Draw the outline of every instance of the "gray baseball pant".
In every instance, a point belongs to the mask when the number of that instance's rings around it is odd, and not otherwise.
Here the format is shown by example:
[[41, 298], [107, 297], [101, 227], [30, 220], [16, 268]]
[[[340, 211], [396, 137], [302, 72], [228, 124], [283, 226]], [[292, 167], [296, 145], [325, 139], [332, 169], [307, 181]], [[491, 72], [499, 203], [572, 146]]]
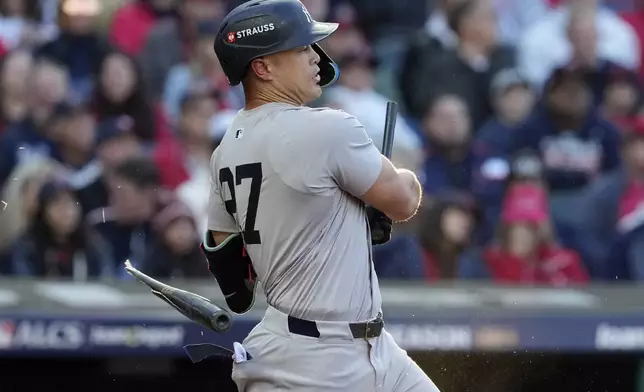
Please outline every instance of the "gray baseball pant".
[[316, 392], [440, 392], [429, 378], [394, 341], [391, 335], [384, 330], [379, 337], [368, 339], [354, 339], [347, 323], [341, 322], [316, 322], [320, 334], [319, 338], [309, 337], [291, 333], [288, 326], [288, 316], [270, 306], [263, 319], [251, 332], [241, 345], [250, 355], [251, 359], [234, 363], [232, 377], [241, 392], [260, 392], [283, 391]]

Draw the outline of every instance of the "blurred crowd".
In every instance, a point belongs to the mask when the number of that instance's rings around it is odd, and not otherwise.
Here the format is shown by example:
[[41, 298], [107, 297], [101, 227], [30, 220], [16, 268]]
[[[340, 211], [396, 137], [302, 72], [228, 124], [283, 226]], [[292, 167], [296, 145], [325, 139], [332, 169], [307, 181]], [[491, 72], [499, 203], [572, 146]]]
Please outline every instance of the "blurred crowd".
[[[644, 14], [635, 1], [611, 0], [303, 0], [314, 19], [340, 23], [339, 31], [322, 44], [341, 69], [341, 79], [313, 105], [342, 109], [357, 117], [377, 145], [381, 144], [387, 99], [401, 103], [392, 161], [418, 173], [426, 196], [419, 214], [408, 222], [396, 224], [392, 241], [374, 249], [374, 264], [381, 279], [437, 280], [464, 279], [510, 284], [574, 285], [597, 281], [644, 280]], [[212, 47], [222, 17], [242, 0], [0, 0], [0, 275], [85, 279], [113, 276], [124, 277], [122, 266], [126, 259], [156, 278], [209, 276], [199, 249], [200, 235], [206, 228], [210, 157], [244, 100], [241, 87], [229, 87]]]

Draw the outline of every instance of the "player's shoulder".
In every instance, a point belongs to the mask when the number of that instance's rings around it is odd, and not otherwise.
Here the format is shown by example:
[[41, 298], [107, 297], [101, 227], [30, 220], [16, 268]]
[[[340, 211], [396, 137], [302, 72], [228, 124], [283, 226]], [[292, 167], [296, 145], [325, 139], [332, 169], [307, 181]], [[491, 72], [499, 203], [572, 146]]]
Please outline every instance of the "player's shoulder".
[[280, 128], [285, 141], [291, 138], [298, 139], [305, 139], [311, 143], [337, 142], [350, 135], [352, 130], [357, 130], [363, 132], [364, 128], [356, 118], [345, 111], [326, 107], [313, 108], [309, 107], [299, 107], [287, 110], [278, 115], [278, 123], [286, 125]]
[[353, 116], [343, 110], [326, 107], [317, 107], [315, 108], [303, 106], [304, 107], [298, 107], [284, 111], [283, 114], [288, 116], [292, 114], [301, 118], [308, 122], [315, 121], [315, 123], [310, 122], [310, 125], [319, 125], [319, 128], [330, 124], [337, 125], [344, 125], [351, 126], [359, 124], [358, 120]]

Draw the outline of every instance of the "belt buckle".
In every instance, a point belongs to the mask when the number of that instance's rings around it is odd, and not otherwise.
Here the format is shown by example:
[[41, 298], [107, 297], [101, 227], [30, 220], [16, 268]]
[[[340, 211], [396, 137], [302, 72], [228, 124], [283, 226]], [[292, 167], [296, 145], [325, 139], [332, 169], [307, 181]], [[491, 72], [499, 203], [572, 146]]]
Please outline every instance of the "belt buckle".
[[370, 336], [370, 332], [374, 329], [379, 326], [382, 328], [382, 319], [374, 319], [376, 320], [371, 320], [366, 323], [365, 326], [365, 334], [364, 339], [368, 339], [371, 337], [376, 337], [374, 336]]

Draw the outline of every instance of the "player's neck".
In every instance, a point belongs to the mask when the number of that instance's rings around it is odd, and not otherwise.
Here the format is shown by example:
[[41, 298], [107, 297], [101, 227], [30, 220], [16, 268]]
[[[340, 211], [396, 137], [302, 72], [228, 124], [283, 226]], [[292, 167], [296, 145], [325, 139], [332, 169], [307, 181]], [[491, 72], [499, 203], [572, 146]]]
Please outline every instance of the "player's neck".
[[257, 89], [245, 89], [245, 94], [246, 98], [245, 103], [245, 110], [251, 110], [270, 103], [283, 103], [295, 106], [301, 106], [304, 104], [300, 100], [286, 93], [265, 89], [267, 90]]

